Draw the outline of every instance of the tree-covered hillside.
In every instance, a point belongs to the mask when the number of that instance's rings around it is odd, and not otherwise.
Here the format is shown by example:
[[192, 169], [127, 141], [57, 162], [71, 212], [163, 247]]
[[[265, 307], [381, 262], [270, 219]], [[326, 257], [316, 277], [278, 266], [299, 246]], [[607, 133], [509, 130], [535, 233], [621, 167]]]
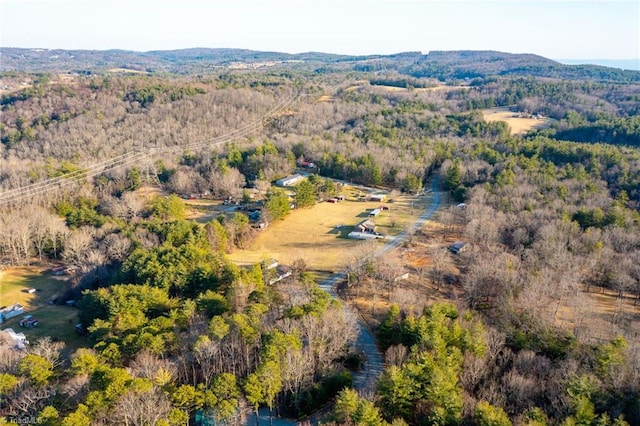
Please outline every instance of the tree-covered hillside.
[[[0, 264], [8, 269], [35, 264], [73, 266], [67, 292], [51, 303], [77, 302], [79, 338], [70, 349], [61, 341], [39, 339], [20, 351], [8, 344], [0, 344], [0, 422], [17, 424], [26, 418], [49, 425], [155, 424], [182, 425], [203, 414], [221, 424], [242, 424], [247, 413], [266, 407], [274, 414], [300, 418], [323, 406], [324, 421], [338, 424], [393, 425], [611, 425], [640, 424], [640, 167], [637, 75], [560, 66], [542, 58], [488, 53], [413, 53], [367, 58], [282, 57], [272, 53], [191, 51], [187, 52], [147, 52], [141, 68], [175, 62], [185, 75], [93, 72], [69, 74], [49, 73], [46, 63], [36, 72], [3, 72], [0, 104]], [[342, 239], [355, 255], [330, 270], [346, 301], [333, 299], [317, 285], [320, 280], [306, 265], [308, 240], [297, 241], [300, 257], [283, 272], [262, 246], [256, 262], [233, 263], [228, 254], [244, 249], [272, 223], [286, 223], [291, 207], [310, 213], [319, 200], [332, 199], [346, 183], [424, 198], [439, 181], [442, 201], [431, 228], [411, 230], [396, 252], [426, 259], [421, 265], [395, 265], [386, 257], [360, 253], [361, 241]], [[368, 364], [355, 341], [358, 327], [342, 303], [357, 305], [367, 285], [392, 303], [393, 292], [405, 291], [398, 266], [412, 274], [420, 306], [381, 304], [369, 323], [386, 368], [370, 391], [357, 394], [351, 377]], [[515, 136], [506, 122], [485, 122], [482, 110], [495, 107], [511, 108], [514, 114], [551, 117], [550, 127]], [[254, 55], [252, 61], [305, 60], [261, 69], [204, 68], [214, 52], [224, 62]], [[309, 176], [297, 186], [277, 188], [276, 180], [298, 172]], [[130, 68], [138, 54], [114, 52], [113, 65]], [[190, 212], [215, 204], [218, 209], [204, 220], [191, 220]], [[466, 242], [466, 249], [456, 254], [446, 251], [450, 240]], [[377, 65], [396, 61], [403, 67], [381, 71]], [[456, 266], [449, 274], [439, 269], [443, 259]], [[87, 55], [87, 70], [100, 54]]]
[[321, 73], [351, 70], [369, 72], [382, 72], [395, 71], [404, 75], [419, 78], [424, 77], [447, 81], [494, 76], [528, 76], [574, 80], [640, 82], [640, 71], [624, 70], [594, 65], [567, 65], [533, 54], [514, 54], [492, 51], [434, 51], [423, 54], [419, 52], [405, 52], [387, 55], [344, 55], [316, 52], [310, 52], [295, 54], [234, 49], [197, 48], [166, 51], [137, 52], [120, 50], [96, 51], [87, 50], [29, 49], [2, 47], [0, 53], [3, 59], [3, 72], [53, 72], [102, 73], [115, 70], [156, 74], [172, 73], [185, 74], [208, 73], [224, 68], [241, 69], [272, 68], [279, 69], [293, 69]]

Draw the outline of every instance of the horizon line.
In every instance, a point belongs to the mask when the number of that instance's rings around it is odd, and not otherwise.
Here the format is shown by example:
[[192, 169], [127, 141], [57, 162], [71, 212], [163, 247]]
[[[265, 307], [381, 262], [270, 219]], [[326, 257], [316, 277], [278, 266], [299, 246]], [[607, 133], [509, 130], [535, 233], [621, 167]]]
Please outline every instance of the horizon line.
[[272, 49], [262, 50], [240, 47], [211, 47], [199, 46], [174, 48], [139, 50], [118, 47], [106, 48], [74, 48], [40, 47], [0, 46], [1, 49], [47, 50], [46, 51], [56, 50], [69, 51], [94, 51], [98, 52], [113, 51], [121, 51], [139, 53], [201, 49], [220, 50], [242, 50], [255, 52], [278, 53], [292, 55], [297, 55], [309, 53], [318, 53], [330, 55], [351, 56], [384, 56], [395, 55], [405, 53], [419, 53], [422, 55], [427, 55], [432, 52], [458, 52], [462, 51], [475, 52], [495, 52], [516, 55], [534, 55], [557, 61], [567, 60], [570, 61], [594, 60], [603, 61], [640, 61], [640, 56], [636, 57], [617, 57], [613, 58], [605, 57], [549, 57], [539, 53], [531, 52], [511, 52], [502, 50], [490, 49], [432, 49], [427, 51], [417, 50], [400, 50], [389, 53], [338, 53], [329, 51], [313, 50], [294, 52]]

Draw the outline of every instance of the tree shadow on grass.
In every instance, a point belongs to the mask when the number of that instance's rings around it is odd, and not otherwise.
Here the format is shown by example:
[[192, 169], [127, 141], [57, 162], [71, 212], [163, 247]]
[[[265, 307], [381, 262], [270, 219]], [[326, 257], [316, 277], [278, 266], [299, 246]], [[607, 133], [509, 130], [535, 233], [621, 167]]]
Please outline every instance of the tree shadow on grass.
[[326, 233], [332, 235], [336, 235], [337, 238], [342, 238], [346, 239], [348, 238], [348, 234], [353, 231], [355, 227], [353, 226], [348, 226], [340, 225], [333, 228], [329, 231]]

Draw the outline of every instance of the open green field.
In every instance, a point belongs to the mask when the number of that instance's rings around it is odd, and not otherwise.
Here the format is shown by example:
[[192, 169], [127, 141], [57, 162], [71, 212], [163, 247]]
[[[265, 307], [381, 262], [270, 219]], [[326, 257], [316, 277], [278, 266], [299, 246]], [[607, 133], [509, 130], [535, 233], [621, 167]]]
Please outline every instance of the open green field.
[[[346, 187], [343, 193], [348, 199], [334, 204], [325, 202], [319, 203], [312, 207], [293, 211], [283, 220], [272, 223], [253, 240], [246, 249], [235, 251], [229, 255], [230, 259], [240, 264], [251, 264], [272, 257], [284, 264], [289, 264], [297, 259], [303, 259], [310, 270], [321, 273], [334, 272], [353, 257], [359, 247], [367, 243], [366, 241], [347, 239], [347, 234], [352, 231], [355, 225], [368, 218], [371, 210], [382, 205], [387, 206], [391, 209], [382, 211], [377, 217], [372, 219], [382, 234], [391, 236], [399, 234], [423, 212], [430, 203], [430, 196], [395, 196], [394, 203], [363, 201], [355, 201], [356, 190]], [[377, 240], [381, 246], [384, 240]]]
[[[25, 307], [25, 310], [32, 310], [47, 305], [50, 300], [67, 291], [69, 283], [65, 278], [54, 277], [46, 272], [44, 268], [34, 267], [12, 267], [4, 270], [0, 271], [0, 297], [2, 306], [19, 303]], [[30, 288], [35, 288], [37, 292], [30, 294], [26, 291]]]
[[[83, 345], [85, 339], [78, 336], [75, 331], [75, 326], [78, 312], [76, 308], [49, 304], [51, 300], [64, 294], [70, 285], [66, 278], [52, 277], [43, 267], [13, 267], [0, 271], [0, 300], [1, 306], [8, 306], [18, 303], [24, 306], [26, 314], [32, 315], [39, 320], [39, 325], [33, 328], [23, 328], [18, 325], [24, 314], [10, 319], [1, 324], [2, 328], [12, 328], [17, 332], [23, 332], [30, 342], [34, 342], [43, 337], [48, 336], [55, 340], [65, 341], [69, 350]], [[26, 291], [30, 288], [36, 288], [36, 292], [30, 294]]]

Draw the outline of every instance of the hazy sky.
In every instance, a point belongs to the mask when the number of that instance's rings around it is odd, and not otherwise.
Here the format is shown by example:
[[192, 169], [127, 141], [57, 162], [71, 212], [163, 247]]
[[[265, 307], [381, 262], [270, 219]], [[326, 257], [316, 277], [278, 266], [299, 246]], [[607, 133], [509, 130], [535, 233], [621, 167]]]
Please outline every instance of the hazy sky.
[[6, 47], [29, 47], [34, 48], [160, 50], [194, 47], [227, 47], [295, 53], [309, 51], [352, 54], [392, 53], [406, 51], [455, 50], [496, 50], [514, 53], [533, 53], [552, 58], [580, 58], [623, 59], [640, 58], [640, 1], [531, 1], [509, 0], [498, 1], [476, 0], [461, 1], [399, 0], [198, 0], [55, 0], [47, 1], [17, 0], [0, 0], [0, 45]]

